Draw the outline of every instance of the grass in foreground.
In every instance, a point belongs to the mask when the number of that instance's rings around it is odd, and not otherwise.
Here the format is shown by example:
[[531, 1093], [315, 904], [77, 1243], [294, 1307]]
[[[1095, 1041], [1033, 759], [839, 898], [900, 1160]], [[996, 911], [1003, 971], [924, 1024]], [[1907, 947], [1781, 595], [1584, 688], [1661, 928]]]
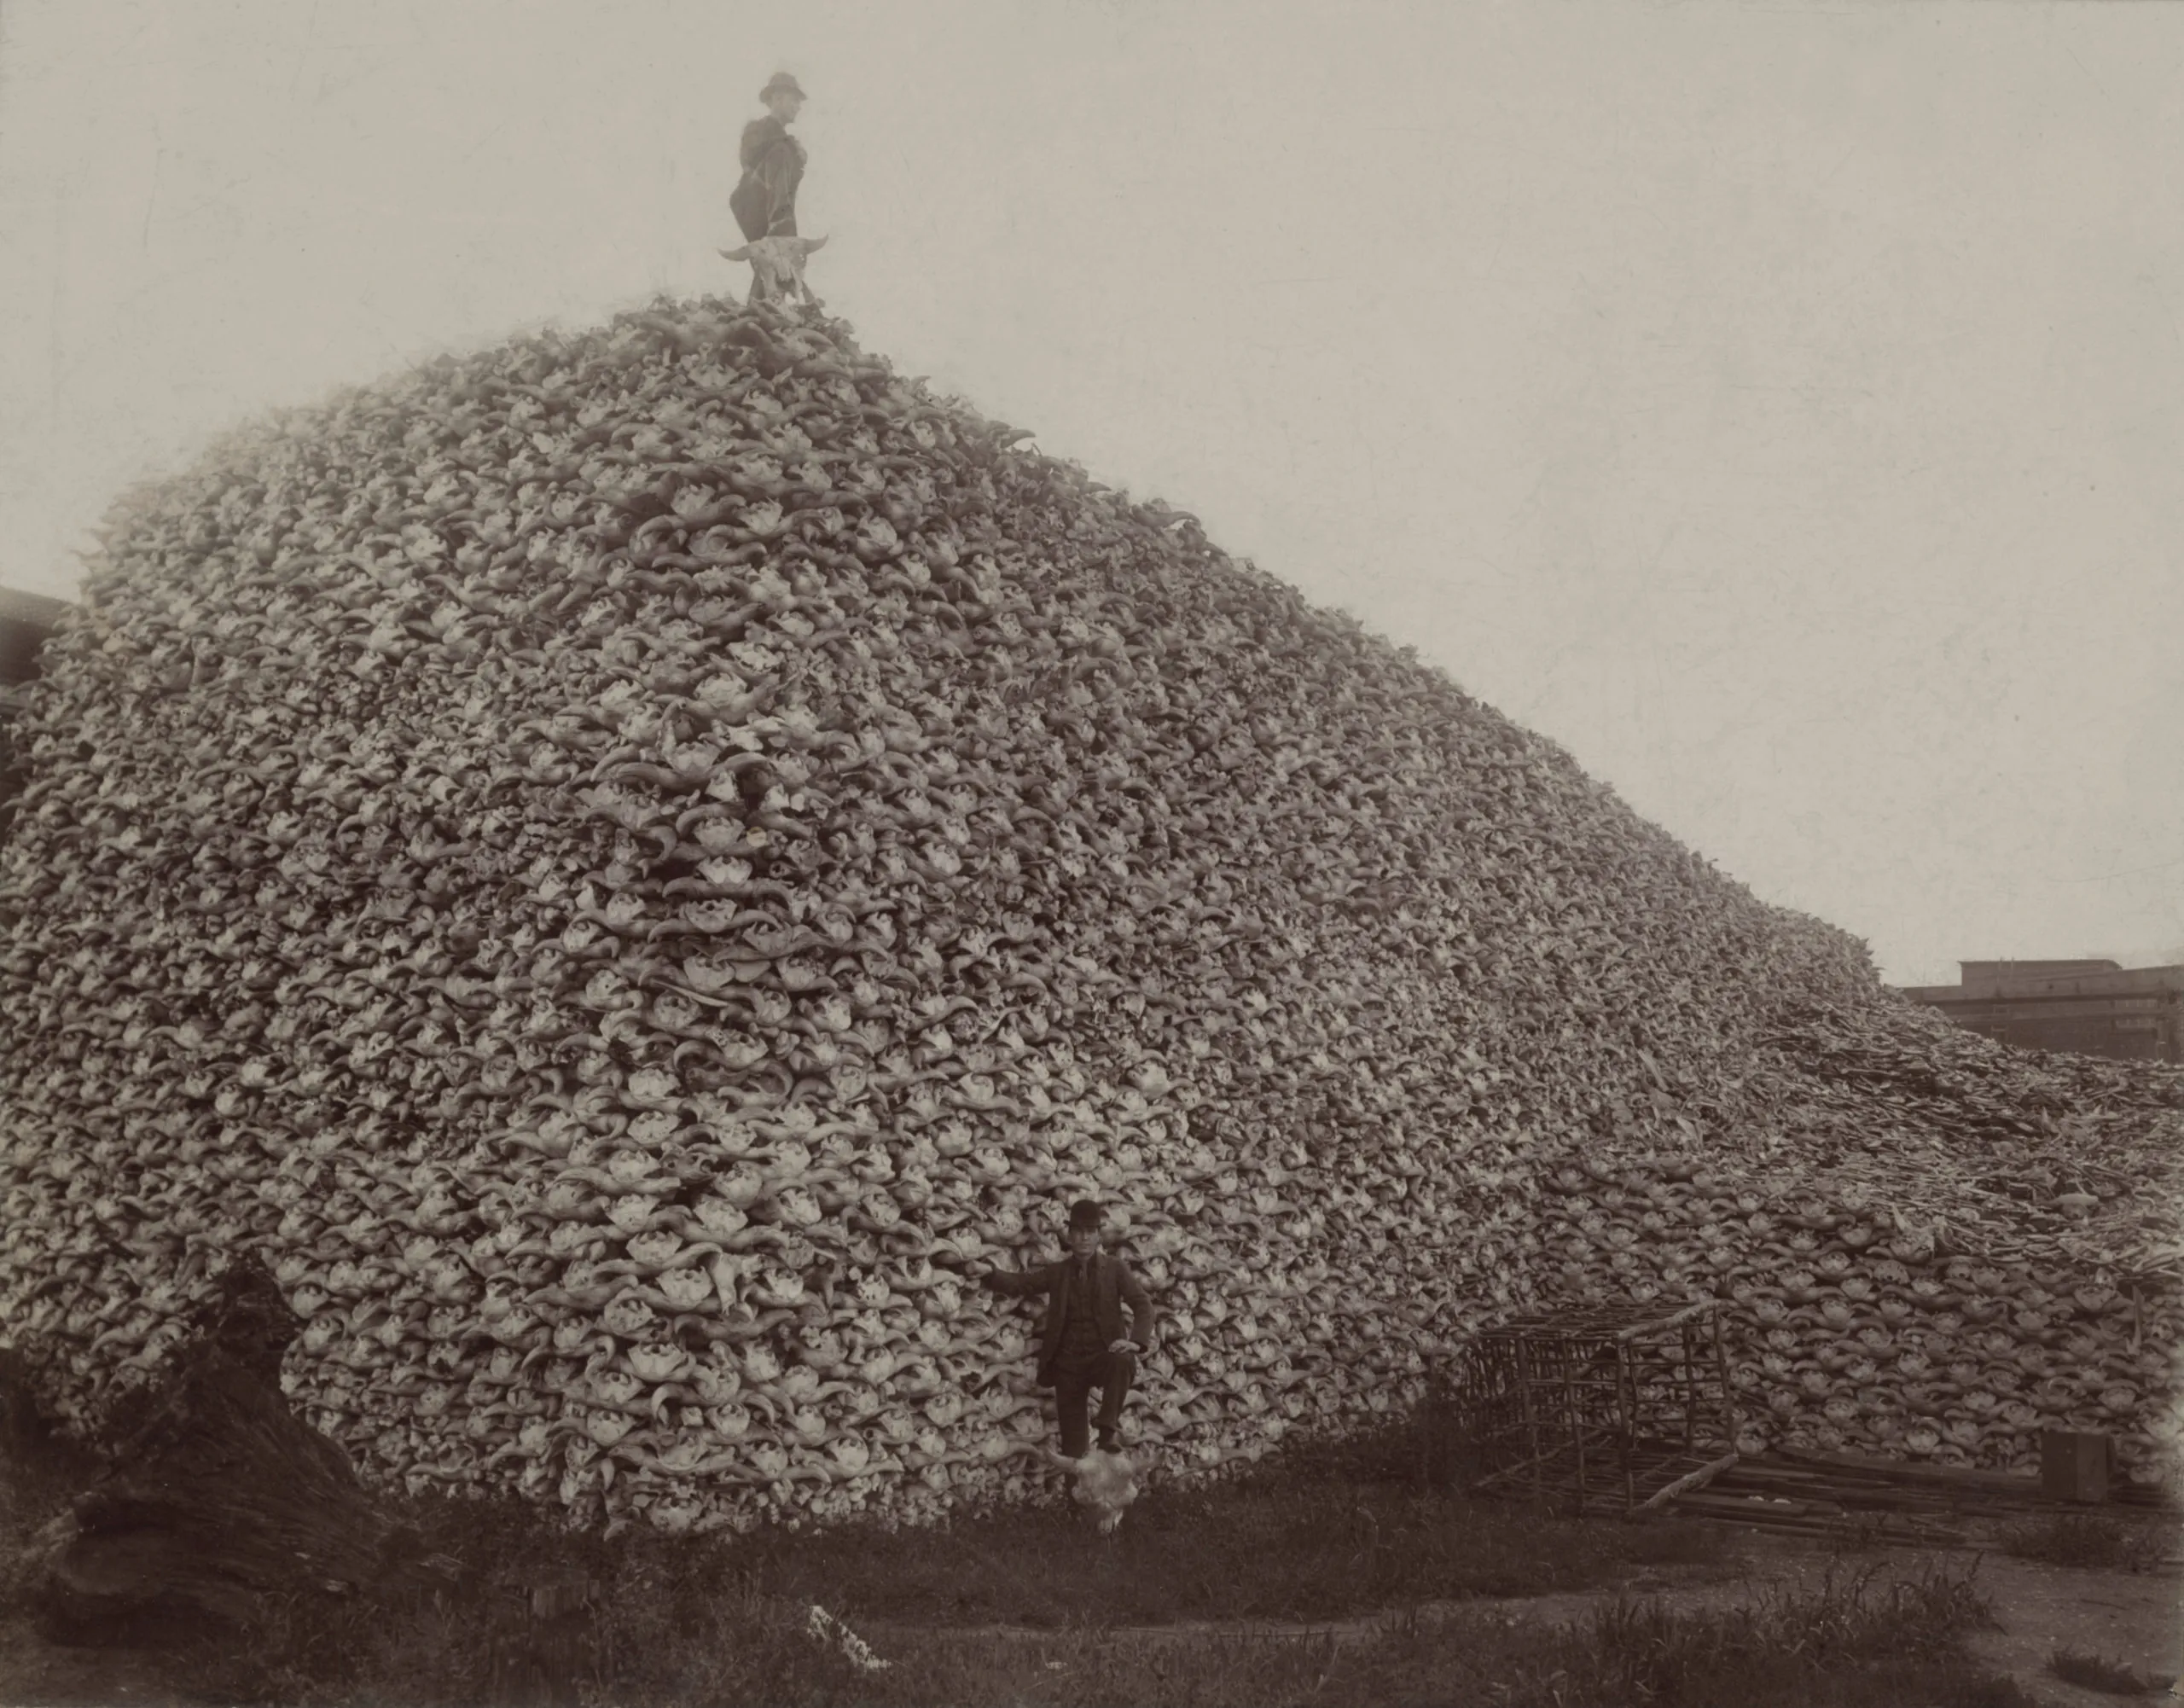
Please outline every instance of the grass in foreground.
[[2152, 1695], [2164, 1688], [2167, 1682], [2142, 1676], [2128, 1666], [2091, 1653], [2059, 1647], [2049, 1657], [2046, 1670], [2061, 1681], [2105, 1693], [2128, 1697]]
[[[1815, 1592], [1768, 1591], [1747, 1605], [1693, 1612], [1626, 1595], [1567, 1626], [1484, 1606], [1427, 1610], [1467, 1570], [1534, 1589], [1607, 1581], [1641, 1557], [1684, 1557], [1709, 1538], [1694, 1526], [1542, 1525], [1525, 1514], [1489, 1508], [1467, 1528], [1454, 1505], [1435, 1510], [1455, 1528], [1444, 1542], [1428, 1537], [1424, 1491], [1364, 1486], [1286, 1487], [1274, 1483], [1170, 1498], [1168, 1536], [1184, 1552], [1172, 1562], [1147, 1529], [1136, 1556], [1101, 1542], [1071, 1514], [1033, 1513], [969, 1519], [944, 1532], [868, 1532], [861, 1538], [804, 1535], [717, 1542], [566, 1535], [520, 1508], [450, 1503], [415, 1513], [468, 1568], [462, 1582], [396, 1604], [294, 1601], [249, 1642], [211, 1642], [156, 1659], [170, 1701], [439, 1708], [497, 1700], [521, 1675], [524, 1586], [573, 1566], [595, 1586], [571, 1670], [590, 1700], [631, 1708], [682, 1704], [879, 1705], [1171, 1705], [1187, 1708], [1364, 1702], [1409, 1705], [1494, 1703], [1507, 1708], [1619, 1708], [1623, 1704], [1744, 1708], [1779, 1702], [1821, 1708], [2024, 1708], [2030, 1699], [1968, 1661], [1961, 1639], [1985, 1617], [1968, 1570], [1877, 1587], [1875, 1571], [1835, 1570]], [[1190, 1571], [1225, 1572], [1188, 1598], [1198, 1618], [1379, 1612], [1346, 1634], [1119, 1630], [1132, 1563], [1170, 1589]], [[986, 1573], [962, 1600], [999, 1606], [1034, 1590], [1057, 1611], [1050, 1629], [971, 1630], [962, 1617], [916, 1618], [951, 1569], [983, 1556]], [[839, 1640], [810, 1629], [814, 1601], [869, 1641], [887, 1664], [868, 1671]], [[1461, 1567], [1467, 1534], [1499, 1563]]]
[[[1483, 1609], [1394, 1615], [1345, 1641], [1330, 1634], [1104, 1633], [1085, 1629], [1014, 1635], [941, 1629], [893, 1635], [881, 1645], [884, 1669], [863, 1670], [836, 1644], [812, 1635], [804, 1606], [746, 1589], [709, 1605], [696, 1620], [666, 1601], [617, 1603], [607, 1618], [607, 1650], [587, 1680], [587, 1698], [626, 1708], [758, 1702], [812, 1708], [860, 1704], [944, 1708], [976, 1704], [1256, 1708], [1333, 1703], [1500, 1705], [1500, 1708], [2030, 1708], [2034, 1699], [1967, 1659], [1963, 1640], [1986, 1616], [1967, 1570], [1877, 1588], [1871, 1574], [1836, 1574], [1815, 1590], [1770, 1594], [1730, 1609], [1679, 1612], [1656, 1601], [1619, 1599], [1571, 1625], [1536, 1623]], [[378, 1633], [342, 1677], [264, 1675], [256, 1691], [228, 1689], [225, 1699], [344, 1705], [398, 1702], [416, 1708], [490, 1700], [492, 1681], [478, 1665], [475, 1631], [450, 1607]]]
[[[1068, 1504], [964, 1516], [942, 1530], [849, 1529], [718, 1538], [572, 1534], [513, 1502], [409, 1502], [427, 1547], [463, 1563], [459, 1580], [396, 1601], [299, 1599], [272, 1609], [264, 1630], [146, 1659], [166, 1701], [434, 1708], [503, 1699], [537, 1651], [524, 1595], [543, 1579], [575, 1572], [592, 1586], [586, 1612], [554, 1629], [589, 1699], [615, 1704], [1082, 1704], [1499, 1703], [1508, 1708], [1787, 1703], [1858, 1708], [1914, 1702], [1949, 1708], [2016, 1708], [2026, 1699], [1973, 1669], [1960, 1641], [1981, 1612], [1966, 1577], [1874, 1590], [1871, 1574], [1835, 1573], [1819, 1593], [1702, 1614], [1625, 1598], [1571, 1628], [1476, 1607], [1429, 1616], [1424, 1604], [1621, 1585], [1644, 1568], [1679, 1565], [1719, 1578], [1738, 1571], [1726, 1535], [1689, 1522], [1571, 1521], [1469, 1501], [1408, 1460], [1399, 1433], [1386, 1442], [1295, 1452], [1221, 1487], [1148, 1494], [1113, 1540], [1101, 1541]], [[1188, 1622], [1377, 1617], [1345, 1635], [1124, 1629]], [[872, 1671], [809, 1628], [815, 1603], [869, 1640], [890, 1664]]]
[[[592, 1665], [617, 1686], [663, 1671], [678, 1681], [657, 1700], [737, 1699], [718, 1682], [760, 1672], [800, 1678], [818, 1664], [802, 1624], [813, 1604], [874, 1637], [910, 1625], [954, 1683], [928, 1699], [944, 1700], [972, 1658], [994, 1647], [970, 1628], [1000, 1626], [1068, 1635], [1062, 1670], [1103, 1676], [1131, 1647], [1102, 1643], [1095, 1633], [1187, 1622], [1327, 1621], [1432, 1602], [1601, 1588], [1666, 1566], [1719, 1578], [1738, 1571], [1727, 1534], [1689, 1521], [1560, 1520], [1412, 1484], [1314, 1480], [1310, 1465], [1287, 1461], [1234, 1483], [1199, 1490], [1154, 1490], [1133, 1508], [1118, 1535], [1102, 1539], [1068, 1502], [965, 1515], [935, 1530], [892, 1529], [875, 1524], [723, 1537], [574, 1534], [514, 1502], [407, 1502], [428, 1549], [462, 1561], [463, 1580], [398, 1610], [298, 1600], [240, 1668], [227, 1657], [202, 1678], [206, 1694], [237, 1700], [305, 1700], [369, 1682], [376, 1699], [419, 1704], [486, 1699], [494, 1693], [494, 1634], [520, 1635], [527, 1588], [568, 1572], [592, 1584]], [[1178, 1641], [1155, 1640], [1130, 1689], [1157, 1684], [1192, 1654], [1226, 1654], [1211, 1672], [1265, 1682], [1260, 1660], [1272, 1654], [1287, 1678], [1297, 1648], [1269, 1639]], [[996, 1653], [1020, 1651], [1024, 1638], [1009, 1636]]]

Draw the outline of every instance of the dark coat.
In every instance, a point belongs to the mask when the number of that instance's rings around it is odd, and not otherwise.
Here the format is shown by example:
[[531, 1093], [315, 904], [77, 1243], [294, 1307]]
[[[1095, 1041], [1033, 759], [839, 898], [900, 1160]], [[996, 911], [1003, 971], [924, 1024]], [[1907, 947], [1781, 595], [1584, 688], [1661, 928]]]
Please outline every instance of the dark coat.
[[742, 135], [739, 154], [743, 175], [730, 199], [731, 209], [746, 241], [754, 241], [768, 235], [796, 235], [795, 199], [807, 160], [805, 150], [776, 117], [770, 116], [748, 123]]
[[[1075, 1259], [1072, 1255], [1036, 1269], [1022, 1272], [991, 1271], [983, 1278], [985, 1287], [996, 1293], [1012, 1297], [1045, 1295], [1049, 1300], [1042, 1327], [1036, 1380], [1040, 1386], [1052, 1386], [1065, 1321], [1077, 1301], [1073, 1296]], [[1151, 1298], [1120, 1259], [1102, 1252], [1094, 1256], [1091, 1306], [1103, 1348], [1123, 1336], [1122, 1308], [1128, 1304], [1131, 1321], [1129, 1338], [1149, 1349], [1157, 1322]]]

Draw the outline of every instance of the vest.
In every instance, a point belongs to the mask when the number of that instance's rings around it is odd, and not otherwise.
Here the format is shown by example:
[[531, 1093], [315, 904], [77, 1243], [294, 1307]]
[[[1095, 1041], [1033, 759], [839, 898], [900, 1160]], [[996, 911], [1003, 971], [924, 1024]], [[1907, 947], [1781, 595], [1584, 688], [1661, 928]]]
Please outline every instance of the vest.
[[1073, 1361], [1104, 1351], [1107, 1343], [1097, 1320], [1090, 1262], [1081, 1266], [1074, 1256], [1068, 1259], [1069, 1271], [1068, 1287], [1059, 1352], [1061, 1357]]

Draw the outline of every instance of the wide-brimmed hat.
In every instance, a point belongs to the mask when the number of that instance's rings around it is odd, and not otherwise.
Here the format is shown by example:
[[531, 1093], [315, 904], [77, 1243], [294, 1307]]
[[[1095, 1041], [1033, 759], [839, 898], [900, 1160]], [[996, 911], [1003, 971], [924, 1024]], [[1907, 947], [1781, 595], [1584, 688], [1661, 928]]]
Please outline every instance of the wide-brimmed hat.
[[775, 74], [763, 89], [759, 97], [762, 102], [769, 101], [777, 93], [788, 93], [802, 100], [809, 98], [794, 77], [784, 71]]

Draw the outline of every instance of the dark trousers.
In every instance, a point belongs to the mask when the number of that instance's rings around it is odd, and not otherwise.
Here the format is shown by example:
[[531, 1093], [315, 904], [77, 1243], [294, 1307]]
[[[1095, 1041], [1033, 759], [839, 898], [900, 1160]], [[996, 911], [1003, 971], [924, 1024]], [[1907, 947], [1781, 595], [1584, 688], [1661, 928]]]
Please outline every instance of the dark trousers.
[[1122, 1409], [1135, 1373], [1135, 1355], [1103, 1350], [1086, 1355], [1062, 1355], [1054, 1370], [1054, 1383], [1061, 1438], [1061, 1451], [1069, 1457], [1081, 1457], [1089, 1448], [1090, 1438], [1087, 1415], [1090, 1389], [1099, 1387], [1103, 1394], [1096, 1426], [1104, 1432], [1118, 1428]]
[[730, 196], [730, 209], [746, 242], [755, 241], [768, 235], [798, 235], [793, 197], [786, 206], [776, 206], [766, 185], [755, 177], [746, 177]]

